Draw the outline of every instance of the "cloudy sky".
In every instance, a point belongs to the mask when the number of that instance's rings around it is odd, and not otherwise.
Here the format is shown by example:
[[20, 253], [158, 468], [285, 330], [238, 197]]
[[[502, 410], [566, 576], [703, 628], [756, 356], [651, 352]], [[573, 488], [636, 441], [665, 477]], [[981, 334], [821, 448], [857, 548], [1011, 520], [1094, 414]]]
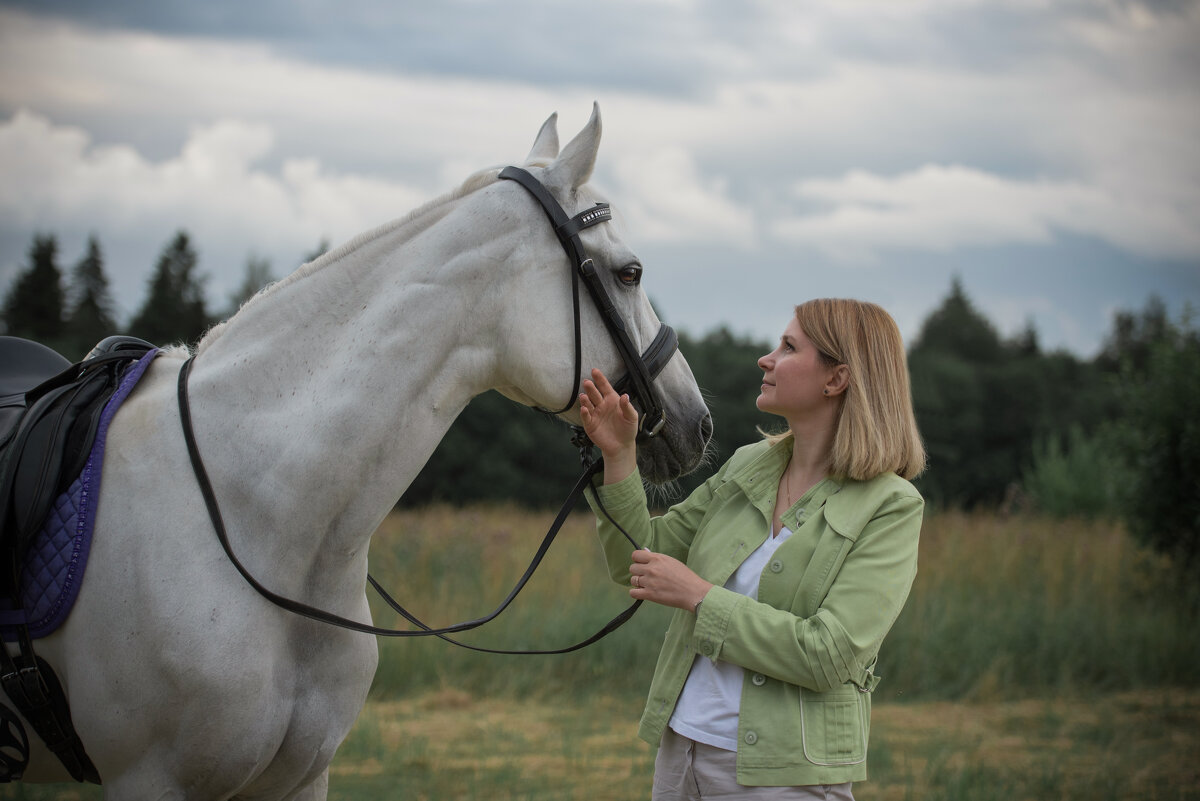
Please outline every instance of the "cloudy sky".
[[603, 3], [466, 0], [215, 0], [180, 4], [147, 0], [0, 0], [0, 290], [23, 268], [35, 233], [55, 234], [65, 271], [81, 257], [89, 233], [98, 236], [122, 315], [138, 308], [157, 255], [180, 228], [195, 240], [212, 307], [223, 307], [252, 257], [268, 259], [277, 278], [290, 271], [325, 238], [336, 244], [454, 187], [474, 169], [523, 160], [542, 121], [557, 111], [563, 141], [575, 135], [598, 100], [605, 125], [595, 182], [625, 217], [626, 237], [646, 263], [646, 287], [667, 321], [698, 335], [719, 326], [774, 341], [795, 303], [812, 296], [854, 296], [885, 304], [911, 338], [957, 276], [976, 305], [1008, 337], [1032, 322], [1045, 349], [1065, 348], [1087, 358], [1097, 352], [1115, 311], [1140, 309], [1156, 293], [1176, 315], [1200, 299], [1200, 4], [1191, 0], [746, 0], [609, 0]]

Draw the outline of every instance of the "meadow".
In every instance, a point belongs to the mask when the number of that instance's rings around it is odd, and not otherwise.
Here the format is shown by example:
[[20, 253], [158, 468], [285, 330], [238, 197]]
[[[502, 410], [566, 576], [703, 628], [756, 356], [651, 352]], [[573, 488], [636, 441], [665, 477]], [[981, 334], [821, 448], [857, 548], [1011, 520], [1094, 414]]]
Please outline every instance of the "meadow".
[[[941, 512], [928, 516], [922, 535], [919, 573], [910, 600], [880, 653], [868, 781], [854, 787], [859, 801], [1026, 799], [1200, 799], [1200, 606], [1195, 589], [1178, 580], [1162, 558], [1137, 545], [1117, 522]], [[654, 751], [635, 737], [636, 723], [666, 620], [664, 610], [644, 606], [627, 626], [582, 652], [561, 656], [496, 656], [470, 652], [430, 638], [380, 641], [380, 666], [368, 704], [331, 770], [330, 799], [647, 799]], [[551, 516], [507, 507], [431, 507], [391, 514], [372, 542], [371, 571], [405, 606], [433, 626], [485, 615], [503, 598], [535, 549]], [[626, 594], [607, 579], [589, 515], [581, 511], [570, 518], [541, 569], [512, 607], [484, 630], [462, 635], [464, 642], [502, 648], [554, 648], [585, 638], [626, 605]], [[100, 799], [96, 787], [0, 787], [0, 799]], [[376, 604], [376, 622], [400, 626], [396, 614]]]

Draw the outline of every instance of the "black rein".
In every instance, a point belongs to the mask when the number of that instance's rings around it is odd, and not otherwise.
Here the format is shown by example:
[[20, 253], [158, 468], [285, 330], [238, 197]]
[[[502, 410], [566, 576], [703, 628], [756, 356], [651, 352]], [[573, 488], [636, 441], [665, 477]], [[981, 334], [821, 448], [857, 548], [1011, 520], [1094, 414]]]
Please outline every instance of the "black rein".
[[535, 572], [571, 511], [592, 479], [602, 468], [602, 460], [597, 460], [588, 465], [561, 508], [527, 569], [510, 593], [494, 611], [484, 617], [440, 628], [429, 627], [406, 610], [388, 594], [374, 578], [368, 575], [368, 582], [388, 605], [420, 630], [388, 629], [346, 618], [275, 593], [259, 582], [241, 562], [233, 551], [219, 505], [199, 451], [194, 433], [188, 396], [188, 379], [195, 356], [184, 362], [179, 374], [178, 401], [185, 441], [194, 472], [218, 538], [227, 557], [250, 586], [269, 601], [285, 610], [313, 620], [358, 632], [385, 637], [408, 637], [435, 636], [464, 648], [489, 653], [543, 655], [562, 654], [581, 649], [599, 640], [631, 618], [642, 601], [637, 601], [588, 639], [575, 645], [561, 649], [526, 651], [488, 649], [459, 642], [446, 635], [475, 629], [499, 616], [513, 601]]
[[[497, 608], [484, 617], [434, 629], [406, 610], [369, 574], [367, 580], [386, 604], [418, 629], [388, 629], [349, 619], [277, 594], [260, 583], [237, 558], [230, 543], [223, 517], [195, 438], [188, 394], [188, 382], [195, 355], [183, 362], [178, 381], [178, 405], [189, 458], [213, 526], [227, 557], [250, 586], [267, 600], [285, 610], [316, 621], [362, 633], [386, 637], [434, 636], [463, 648], [486, 653], [522, 655], [548, 655], [569, 653], [591, 645], [626, 623], [641, 605], [639, 599], [586, 640], [565, 648], [542, 650], [510, 650], [486, 648], [463, 643], [447, 635], [473, 630], [495, 619], [510, 605], [535, 572], [574, 506], [603, 466], [602, 460], [590, 458], [591, 444], [579, 430], [574, 441], [580, 448], [585, 468], [552, 523], [524, 574]], [[652, 383], [678, 349], [678, 337], [672, 328], [664, 324], [644, 353], [639, 353], [632, 343], [626, 327], [599, 278], [594, 262], [587, 258], [578, 232], [612, 218], [608, 204], [598, 204], [570, 218], [544, 187], [528, 172], [518, 167], [506, 167], [498, 178], [514, 180], [531, 193], [544, 209], [571, 263], [576, 369], [572, 396], [567, 405], [553, 414], [563, 413], [574, 405], [580, 388], [582, 357], [578, 280], [582, 278], [626, 367], [626, 375], [615, 384], [618, 392], [627, 392], [642, 405], [641, 436], [656, 437], [667, 420]], [[641, 547], [609, 516], [635, 549]]]

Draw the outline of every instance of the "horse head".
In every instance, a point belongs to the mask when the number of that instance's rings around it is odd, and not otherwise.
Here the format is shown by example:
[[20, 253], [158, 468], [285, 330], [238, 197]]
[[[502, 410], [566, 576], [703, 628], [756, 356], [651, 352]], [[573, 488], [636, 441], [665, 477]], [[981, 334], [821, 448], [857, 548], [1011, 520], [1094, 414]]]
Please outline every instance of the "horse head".
[[[711, 418], [685, 358], [676, 350], [674, 331], [661, 323], [643, 288], [643, 263], [622, 239], [607, 205], [588, 182], [594, 169], [601, 133], [600, 109], [594, 106], [588, 125], [559, 152], [556, 114], [543, 123], [523, 167], [525, 192], [512, 181], [498, 181], [497, 189], [521, 213], [513, 222], [519, 234], [514, 241], [514, 262], [525, 266], [511, 279], [517, 292], [506, 327], [508, 347], [502, 357], [503, 381], [496, 388], [510, 399], [553, 412], [574, 425], [580, 424], [576, 399], [580, 381], [597, 366], [617, 384], [624, 380], [643, 418], [649, 414], [660, 428], [644, 428], [638, 450], [641, 473], [655, 484], [671, 480], [698, 466], [712, 433]], [[549, 195], [539, 201], [536, 183]], [[564, 230], [577, 236], [572, 245]], [[513, 177], [507, 169], [500, 177]]]

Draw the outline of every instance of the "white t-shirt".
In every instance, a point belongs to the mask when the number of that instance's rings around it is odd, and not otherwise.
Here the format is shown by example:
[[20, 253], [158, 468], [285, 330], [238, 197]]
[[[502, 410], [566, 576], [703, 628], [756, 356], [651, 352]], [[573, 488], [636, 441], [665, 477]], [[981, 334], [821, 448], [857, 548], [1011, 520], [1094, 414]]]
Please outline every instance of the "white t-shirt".
[[[738, 723], [744, 668], [725, 661], [716, 661], [697, 655], [668, 724], [672, 730], [685, 737], [725, 750], [736, 751]], [[756, 600], [762, 571], [780, 545], [792, 535], [792, 531], [784, 525], [777, 536], [770, 537], [742, 563], [725, 584], [725, 588]]]

